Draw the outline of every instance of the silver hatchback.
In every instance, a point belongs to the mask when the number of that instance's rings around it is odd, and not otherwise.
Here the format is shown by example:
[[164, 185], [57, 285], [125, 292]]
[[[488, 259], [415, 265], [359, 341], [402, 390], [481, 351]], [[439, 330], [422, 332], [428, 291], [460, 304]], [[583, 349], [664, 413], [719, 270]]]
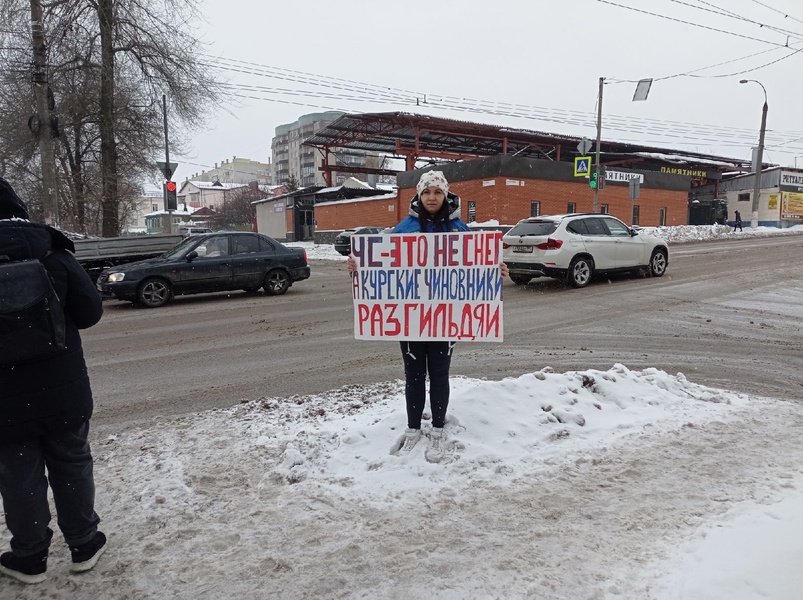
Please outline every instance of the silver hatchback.
[[616, 272], [643, 271], [655, 277], [662, 277], [668, 266], [669, 253], [666, 241], [656, 236], [637, 231], [611, 215], [595, 213], [581, 214], [580, 213], [533, 217], [522, 220], [503, 237], [503, 256], [513, 282], [520, 285], [528, 283], [532, 278], [544, 276], [564, 280], [576, 288], [586, 287], [595, 274]]

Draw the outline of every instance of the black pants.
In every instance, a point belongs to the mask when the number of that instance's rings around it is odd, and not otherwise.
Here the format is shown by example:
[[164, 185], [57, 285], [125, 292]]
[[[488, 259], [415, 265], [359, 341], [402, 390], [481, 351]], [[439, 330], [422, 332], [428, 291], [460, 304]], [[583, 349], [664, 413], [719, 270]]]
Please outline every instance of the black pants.
[[426, 398], [426, 378], [428, 373], [430, 380], [430, 403], [432, 414], [432, 426], [442, 428], [444, 425], [450, 394], [449, 381], [449, 370], [454, 343], [446, 341], [401, 341], [401, 349], [404, 361], [405, 373], [405, 389], [408, 423], [408, 428], [420, 429]]
[[743, 231], [741, 221], [736, 221], [738, 222], [735, 222], [733, 231], [735, 232], [737, 228], [741, 231]]
[[95, 488], [93, 474], [93, 462], [88, 441], [89, 423], [86, 422], [77, 429], [9, 444], [0, 444], [0, 487], [7, 526], [12, 535], [11, 550], [22, 558], [48, 549], [53, 533], [48, 526], [51, 519], [47, 495], [48, 479], [53, 494], [59, 526], [68, 545], [73, 546], [84, 544], [94, 538], [100, 518], [94, 511]]

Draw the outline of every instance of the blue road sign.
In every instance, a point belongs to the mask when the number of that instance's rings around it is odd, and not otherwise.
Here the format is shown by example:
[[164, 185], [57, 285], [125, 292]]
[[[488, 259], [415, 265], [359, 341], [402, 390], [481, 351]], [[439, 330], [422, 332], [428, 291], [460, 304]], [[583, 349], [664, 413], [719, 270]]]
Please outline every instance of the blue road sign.
[[591, 156], [580, 156], [574, 158], [574, 177], [588, 177], [591, 169]]

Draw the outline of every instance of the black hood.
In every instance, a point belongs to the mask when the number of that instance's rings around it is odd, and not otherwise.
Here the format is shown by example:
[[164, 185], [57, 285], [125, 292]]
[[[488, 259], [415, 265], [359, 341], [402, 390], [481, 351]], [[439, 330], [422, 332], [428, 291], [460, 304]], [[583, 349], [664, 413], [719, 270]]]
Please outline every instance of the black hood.
[[25, 203], [19, 197], [8, 182], [4, 178], [0, 177], [0, 219], [9, 219], [13, 218], [26, 219], [29, 217]]
[[41, 258], [50, 251], [62, 249], [75, 253], [74, 243], [66, 237], [63, 233], [49, 226], [17, 219], [10, 220], [0, 220], [0, 256], [6, 255], [12, 260], [22, 260], [32, 258]]

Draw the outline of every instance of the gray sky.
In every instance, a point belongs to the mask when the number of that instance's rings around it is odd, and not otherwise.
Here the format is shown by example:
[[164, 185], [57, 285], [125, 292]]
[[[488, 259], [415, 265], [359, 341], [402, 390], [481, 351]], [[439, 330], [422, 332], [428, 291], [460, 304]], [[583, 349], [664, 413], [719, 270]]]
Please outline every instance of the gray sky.
[[[764, 95], [758, 83], [739, 85], [739, 79], [756, 79], [766, 87], [769, 107], [764, 162], [803, 167], [803, 126], [800, 108], [803, 91], [803, 4], [798, 0], [610, 0], [407, 0], [395, 3], [384, 0], [296, 0], [284, 3], [252, 0], [204, 0], [202, 29], [209, 60], [223, 67], [232, 92], [231, 102], [209, 117], [206, 129], [191, 135], [188, 155], [170, 155], [180, 165], [175, 177], [179, 181], [236, 155], [267, 162], [275, 127], [310, 112], [333, 109], [355, 112], [405, 111], [594, 138], [598, 79], [605, 76], [603, 107], [603, 139], [644, 143], [748, 159], [757, 141]], [[636, 79], [654, 78], [648, 101], [632, 102]]]

